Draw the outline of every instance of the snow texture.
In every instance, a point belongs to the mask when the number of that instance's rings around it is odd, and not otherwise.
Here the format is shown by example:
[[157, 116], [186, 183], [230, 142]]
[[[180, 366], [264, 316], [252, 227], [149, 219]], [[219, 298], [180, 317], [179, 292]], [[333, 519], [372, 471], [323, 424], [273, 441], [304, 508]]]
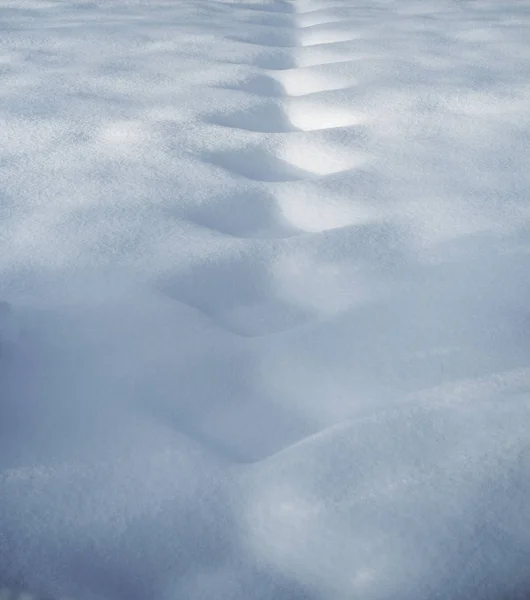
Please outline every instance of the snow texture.
[[0, 0], [0, 395], [0, 594], [85, 600], [513, 600], [530, 593], [530, 228], [530, 4], [522, 0], [295, 0], [291, 2], [186, 0]]

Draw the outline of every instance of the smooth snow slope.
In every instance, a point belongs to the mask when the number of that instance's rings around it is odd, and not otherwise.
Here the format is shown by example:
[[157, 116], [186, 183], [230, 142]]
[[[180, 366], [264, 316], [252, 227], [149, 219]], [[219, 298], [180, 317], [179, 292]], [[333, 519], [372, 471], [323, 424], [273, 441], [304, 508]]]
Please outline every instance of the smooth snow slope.
[[0, 369], [0, 585], [49, 596], [94, 600], [510, 600], [530, 591], [530, 307], [530, 159], [530, 4], [520, 0], [301, 0], [291, 2], [0, 0], [0, 299], [12, 305], [19, 333], [4, 304]]

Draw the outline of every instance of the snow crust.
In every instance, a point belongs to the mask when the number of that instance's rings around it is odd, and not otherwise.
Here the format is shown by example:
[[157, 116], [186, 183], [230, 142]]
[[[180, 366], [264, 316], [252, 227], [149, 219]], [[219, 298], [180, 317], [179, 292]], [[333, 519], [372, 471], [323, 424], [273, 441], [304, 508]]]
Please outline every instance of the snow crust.
[[0, 574], [0, 586], [80, 600], [450, 600], [512, 600], [530, 592], [530, 308], [530, 167], [530, 9], [521, 0], [296, 0], [289, 2], [98, 0], [0, 0], [0, 301]]

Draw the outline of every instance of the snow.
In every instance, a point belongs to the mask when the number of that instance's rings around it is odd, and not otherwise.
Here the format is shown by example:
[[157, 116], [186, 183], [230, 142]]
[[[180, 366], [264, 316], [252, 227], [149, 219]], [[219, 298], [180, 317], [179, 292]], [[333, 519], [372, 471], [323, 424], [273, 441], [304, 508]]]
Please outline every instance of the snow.
[[305, 600], [516, 599], [530, 592], [530, 452], [529, 273], [530, 9], [522, 0], [307, 0], [279, 1], [0, 0], [0, 589], [76, 600]]

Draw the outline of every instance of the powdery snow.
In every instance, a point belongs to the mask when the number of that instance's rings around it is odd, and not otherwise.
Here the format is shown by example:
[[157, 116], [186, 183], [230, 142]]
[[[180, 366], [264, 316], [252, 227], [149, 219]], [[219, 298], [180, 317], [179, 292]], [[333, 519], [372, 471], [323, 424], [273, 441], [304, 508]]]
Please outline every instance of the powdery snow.
[[77, 600], [512, 600], [530, 592], [530, 361], [529, 356], [530, 232], [530, 8], [521, 0], [299, 0], [290, 2], [0, 0], [0, 395], [0, 587]]

